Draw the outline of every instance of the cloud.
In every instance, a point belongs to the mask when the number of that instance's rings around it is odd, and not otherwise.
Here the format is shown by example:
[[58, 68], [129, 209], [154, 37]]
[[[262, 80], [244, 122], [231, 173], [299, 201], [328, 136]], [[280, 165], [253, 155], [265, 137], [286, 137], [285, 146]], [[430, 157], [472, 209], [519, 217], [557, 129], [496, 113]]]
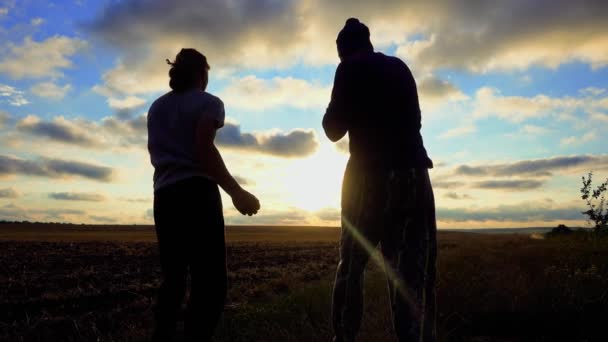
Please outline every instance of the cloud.
[[13, 204], [7, 204], [7, 205], [0, 207], [0, 220], [19, 221], [25, 220], [34, 221], [60, 221], [68, 219], [75, 216], [81, 216], [87, 213], [83, 212], [85, 211], [73, 209], [48, 208], [44, 209], [37, 209], [23, 208]]
[[603, 169], [608, 168], [608, 155], [576, 155], [572, 156], [563, 156], [539, 159], [517, 161], [512, 163], [498, 164], [479, 166], [461, 165], [455, 168], [454, 172], [456, 175], [477, 177], [482, 176], [502, 177], [521, 176], [528, 176], [537, 177], [550, 176], [557, 171], [582, 171], [594, 169]]
[[236, 181], [238, 183], [242, 186], [251, 185], [255, 184], [250, 180], [250, 179], [242, 177], [237, 175], [233, 175], [233, 177]]
[[2, 128], [10, 121], [12, 117], [11, 116], [8, 112], [2, 111], [0, 109], [0, 128]]
[[72, 86], [70, 84], [66, 84], [62, 86], [60, 86], [52, 82], [41, 82], [43, 83], [38, 83], [31, 87], [30, 90], [32, 93], [38, 96], [57, 100], [62, 99], [66, 96], [68, 92], [72, 90]]
[[265, 211], [250, 217], [241, 215], [236, 212], [233, 214], [226, 215], [226, 219], [229, 224], [265, 225], [271, 224], [294, 225], [300, 225], [307, 224], [311, 218], [312, 214], [307, 211], [295, 208], [291, 208], [286, 210], [276, 211]]
[[336, 208], [324, 208], [316, 212], [315, 211], [315, 216], [324, 221], [339, 222], [341, 219], [341, 210]]
[[446, 189], [450, 189], [464, 187], [465, 183], [457, 181], [433, 181], [432, 184], [433, 188]]
[[537, 2], [506, 2], [496, 0], [464, 3], [449, 1], [440, 1], [428, 6], [426, 13], [419, 13], [424, 17], [432, 15], [435, 20], [430, 21], [425, 31], [426, 37], [416, 48], [406, 45], [399, 51], [401, 55], [428, 69], [456, 69], [474, 72], [484, 72], [498, 70], [526, 69], [532, 66], [555, 68], [563, 64], [576, 61], [588, 64], [595, 68], [606, 66], [608, 62], [607, 46], [608, 38], [608, 25], [603, 19], [608, 13], [608, 7], [603, 0], [589, 0], [581, 2], [573, 2], [566, 0], [553, 1], [550, 6]]
[[449, 192], [445, 194], [444, 197], [455, 200], [466, 199], [472, 199], [472, 197], [470, 195], [466, 194], [459, 195], [458, 193], [454, 192]]
[[475, 133], [477, 130], [476, 126], [472, 124], [468, 124], [461, 126], [453, 128], [452, 128], [443, 133], [439, 135], [439, 139], [447, 139], [464, 136], [473, 133]]
[[274, 131], [266, 134], [259, 133], [255, 134], [242, 132], [239, 124], [233, 122], [227, 121], [224, 127], [219, 130], [215, 141], [219, 146], [247, 151], [251, 151], [281, 157], [291, 158], [308, 156], [316, 151], [318, 147], [318, 142], [315, 134], [313, 130], [296, 129], [289, 132]]
[[499, 206], [494, 208], [480, 208], [476, 209], [460, 208], [437, 208], [437, 219], [440, 221], [453, 221], [457, 222], [474, 221], [498, 221], [503, 222], [550, 221], [573, 220], [582, 220], [581, 208], [560, 208], [546, 207], [546, 203], [523, 203], [525, 204]]
[[126, 198], [122, 197], [124, 198], [120, 198], [120, 200], [132, 203], [150, 203], [154, 200], [150, 198]]
[[9, 9], [5, 7], [0, 7], [0, 16], [4, 16], [8, 15], [9, 11]]
[[53, 178], [59, 178], [80, 177], [93, 180], [108, 182], [112, 180], [113, 168], [76, 161], [68, 160], [44, 158], [39, 158], [35, 160], [29, 160], [18, 158], [12, 156], [0, 155], [0, 176], [18, 175], [35, 176]]
[[491, 180], [489, 181], [483, 181], [474, 183], [473, 186], [480, 189], [497, 189], [501, 190], [514, 191], [531, 190], [539, 188], [544, 184], [542, 181], [534, 180]]
[[0, 84], [0, 103], [3, 102], [2, 98], [6, 98], [6, 102], [13, 106], [19, 107], [25, 105], [30, 103], [24, 96], [24, 92], [16, 89], [14, 87], [2, 84]]
[[451, 83], [449, 81], [443, 80], [433, 76], [429, 76], [422, 79], [418, 84], [418, 91], [421, 98], [424, 101], [425, 98], [438, 101], [453, 100], [463, 100], [468, 98], [461, 90]]
[[118, 221], [117, 219], [110, 217], [93, 215], [89, 215], [89, 218], [93, 221], [109, 224], [110, 223], [117, 223]]
[[599, 88], [595, 87], [589, 87], [579, 90], [580, 93], [587, 96], [599, 96], [605, 93], [606, 91], [606, 89]]
[[222, 90], [219, 95], [223, 98], [225, 102], [235, 107], [258, 111], [281, 106], [303, 109], [320, 108], [326, 106], [330, 99], [331, 87], [318, 85], [305, 80], [288, 77], [275, 77], [271, 79], [262, 79], [255, 76], [248, 76], [235, 80]]
[[476, 91], [474, 106], [473, 118], [478, 119], [490, 117], [496, 117], [510, 122], [519, 123], [532, 118], [540, 118], [552, 115], [558, 117], [564, 114], [569, 114], [578, 111], [588, 112], [593, 111], [608, 111], [608, 97], [594, 96], [589, 96], [575, 97], [571, 96], [557, 97], [552, 97], [542, 94], [531, 97], [515, 96], [504, 96], [496, 89], [488, 87], [482, 87]]
[[528, 135], [536, 136], [548, 134], [549, 133], [553, 131], [549, 129], [544, 127], [534, 125], [526, 124], [520, 129], [521, 133]]
[[68, 120], [61, 116], [53, 118], [53, 121], [42, 121], [36, 116], [30, 115], [19, 121], [16, 126], [19, 130], [35, 136], [48, 138], [49, 139], [60, 142], [73, 144], [86, 147], [100, 146], [101, 142], [90, 134], [86, 129]]
[[30, 24], [33, 26], [38, 26], [42, 25], [45, 21], [45, 19], [38, 17], [34, 18], [33, 17], [30, 21]]
[[[120, 113], [117, 117], [113, 116], [103, 118], [100, 124], [103, 133], [110, 139], [114, 145], [126, 147], [134, 146], [145, 147], [147, 142], [147, 114], [140, 115], [131, 119], [125, 119]], [[118, 118], [123, 117], [122, 119]]]
[[19, 197], [19, 193], [12, 188], [3, 188], [5, 189], [0, 189], [0, 198], [15, 198]]
[[66, 192], [55, 192], [53, 193], [49, 193], [48, 196], [49, 198], [57, 200], [77, 201], [98, 202], [105, 201], [105, 197], [103, 195], [94, 193], [88, 193]]
[[348, 136], [346, 136], [343, 138], [335, 144], [335, 145], [339, 152], [346, 153], [346, 154], [350, 153], [349, 145], [349, 141]]
[[8, 74], [13, 79], [35, 78], [58, 77], [63, 75], [61, 70], [73, 67], [73, 63], [70, 59], [73, 55], [87, 47], [87, 43], [83, 40], [59, 35], [55, 35], [41, 42], [34, 41], [31, 37], [26, 37], [21, 45], [17, 45], [13, 43], [8, 43], [7, 46], [8, 53], [3, 54], [0, 60], [0, 73]]
[[143, 99], [135, 96], [128, 96], [122, 99], [112, 98], [108, 98], [108, 104], [112, 109], [119, 110], [128, 110], [138, 108], [147, 102]]
[[464, 3], [444, 0], [430, 2], [426, 0], [369, 2], [307, 0], [303, 1], [278, 1], [260, 0], [229, 2], [221, 1], [176, 0], [170, 3], [160, 0], [129, 0], [110, 3], [87, 28], [103, 41], [121, 49], [122, 55], [115, 67], [104, 74], [102, 87], [119, 93], [134, 94], [167, 89], [167, 66], [162, 62], [183, 47], [198, 47], [208, 56], [213, 70], [273, 69], [302, 64], [318, 66], [337, 63], [335, 39], [345, 20], [344, 8], [348, 8], [348, 16], [360, 17], [370, 27], [373, 43], [380, 48], [398, 44], [397, 54], [413, 65], [416, 70], [456, 69], [477, 72], [500, 70], [526, 69], [532, 66], [554, 67], [571, 62], [583, 62], [597, 69], [608, 64], [608, 25], [605, 20], [608, 10], [604, 0], [586, 0], [582, 3], [565, 0], [556, 0], [549, 6], [536, 2], [510, 2], [491, 0]]
[[560, 144], [565, 145], [578, 145], [586, 143], [597, 139], [597, 132], [594, 130], [587, 132], [579, 136], [571, 136], [564, 138], [560, 139]]

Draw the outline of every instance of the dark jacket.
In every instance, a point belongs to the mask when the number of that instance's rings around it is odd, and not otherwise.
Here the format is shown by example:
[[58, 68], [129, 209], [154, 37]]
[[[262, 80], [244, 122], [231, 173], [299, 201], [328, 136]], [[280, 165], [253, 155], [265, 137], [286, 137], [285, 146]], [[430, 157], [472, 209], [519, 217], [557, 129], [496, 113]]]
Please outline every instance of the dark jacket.
[[337, 141], [349, 132], [350, 164], [376, 168], [432, 168], [433, 165], [426, 152], [420, 132], [421, 126], [421, 116], [415, 80], [406, 64], [398, 58], [375, 52], [341, 62], [336, 71], [331, 100], [323, 119], [323, 127], [328, 137], [333, 141]]

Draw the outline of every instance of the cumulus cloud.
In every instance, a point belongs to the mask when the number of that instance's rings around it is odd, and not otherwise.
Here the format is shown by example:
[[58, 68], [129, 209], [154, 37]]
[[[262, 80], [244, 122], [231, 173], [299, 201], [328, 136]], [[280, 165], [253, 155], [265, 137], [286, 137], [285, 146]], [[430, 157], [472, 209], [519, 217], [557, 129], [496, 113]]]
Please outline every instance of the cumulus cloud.
[[59, 178], [80, 177], [93, 180], [107, 182], [112, 181], [113, 169], [108, 167], [82, 162], [70, 160], [43, 158], [32, 160], [23, 159], [11, 156], [0, 155], [0, 176], [20, 175], [46, 177], [51, 178]]
[[14, 79], [55, 77], [62, 76], [62, 70], [73, 67], [73, 62], [69, 59], [78, 52], [85, 48], [87, 44], [84, 40], [56, 35], [39, 42], [34, 40], [30, 37], [26, 37], [22, 44], [8, 43], [7, 48], [8, 52], [2, 55], [0, 62], [0, 72], [8, 75]]
[[578, 145], [586, 143], [597, 139], [598, 136], [596, 131], [594, 130], [593, 130], [577, 136], [571, 136], [564, 138], [561, 139], [560, 142], [563, 145]]
[[87, 147], [99, 146], [101, 143], [98, 139], [90, 134], [84, 127], [66, 119], [61, 116], [56, 117], [51, 121], [42, 121], [38, 116], [30, 115], [18, 122], [16, 126], [20, 131], [39, 137], [44, 137], [55, 141]]
[[586, 63], [595, 68], [606, 66], [608, 62], [607, 46], [608, 38], [608, 27], [604, 18], [608, 13], [608, 7], [603, 0], [590, 0], [579, 2], [564, 0], [553, 1], [549, 7], [546, 3], [534, 2], [506, 2], [495, 0], [465, 3], [450, 1], [435, 2], [431, 7], [435, 7], [431, 15], [438, 20], [432, 20], [426, 32], [426, 39], [415, 48], [404, 48], [401, 52], [404, 56], [429, 69], [447, 68], [481, 72], [496, 70], [525, 69], [535, 65], [554, 68], [566, 63], [576, 61]]
[[458, 88], [450, 82], [433, 76], [429, 76], [422, 79], [418, 84], [418, 91], [422, 101], [426, 98], [433, 100], [463, 100], [468, 97]]
[[23, 91], [18, 90], [14, 87], [3, 84], [0, 84], [0, 102], [6, 102], [13, 106], [19, 107], [30, 103], [25, 97]]
[[496, 89], [488, 87], [482, 87], [475, 93], [475, 105], [473, 117], [477, 119], [494, 116], [510, 122], [518, 123], [533, 118], [540, 118], [552, 115], [558, 117], [564, 114], [569, 114], [577, 111], [590, 112], [594, 111], [599, 112], [603, 112], [608, 111], [608, 97], [599, 94], [591, 96], [586, 93], [587, 95], [576, 97], [571, 96], [557, 97], [552, 97], [542, 94], [531, 97], [515, 96], [504, 96]]
[[349, 140], [347, 136], [346, 136], [343, 138], [335, 144], [337, 150], [343, 153], [350, 153], [349, 146]]
[[331, 86], [322, 86], [305, 80], [288, 77], [275, 77], [271, 79], [262, 79], [255, 76], [248, 76], [235, 80], [222, 90], [219, 95], [229, 104], [238, 108], [244, 108], [250, 110], [262, 110], [274, 107], [284, 106], [303, 109], [314, 108], [320, 108], [327, 105], [329, 101], [331, 90]]
[[447, 139], [459, 137], [468, 135], [476, 132], [477, 131], [477, 127], [473, 124], [468, 124], [461, 126], [452, 128], [439, 135], [439, 139]]
[[531, 190], [539, 188], [545, 183], [537, 180], [490, 180], [488, 181], [483, 181], [474, 183], [473, 186], [480, 189], [488, 189], [497, 190], [495, 189], [510, 191], [514, 191]]
[[512, 163], [485, 165], [478, 166], [462, 165], [455, 168], [454, 172], [456, 175], [477, 177], [482, 176], [502, 177], [521, 176], [529, 176], [536, 177], [551, 176], [553, 172], [562, 171], [577, 171], [595, 169], [595, 170], [608, 168], [608, 155], [575, 155], [573, 156], [563, 156], [539, 159], [517, 161]]
[[143, 114], [131, 119], [121, 119], [118, 117], [112, 116], [103, 118], [100, 124], [104, 134], [112, 138], [113, 144], [125, 147], [138, 146], [145, 147], [147, 140], [147, 115]]
[[67, 192], [54, 192], [47, 194], [49, 198], [57, 200], [76, 201], [98, 202], [105, 201], [106, 198], [103, 195], [95, 193], [89, 193]]
[[430, 2], [426, 0], [370, 2], [308, 0], [304, 1], [277, 1], [260, 0], [235, 2], [183, 0], [169, 2], [158, 0], [129, 0], [109, 3], [100, 16], [88, 25], [89, 29], [105, 41], [123, 50], [123, 55], [115, 67], [104, 75], [104, 87], [110, 90], [133, 94], [166, 89], [166, 67], [163, 62], [169, 51], [175, 53], [183, 46], [200, 47], [208, 56], [213, 69], [274, 68], [299, 64], [323, 65], [336, 63], [335, 38], [345, 19], [344, 9], [348, 8], [348, 16], [358, 16], [370, 27], [373, 41], [379, 48], [399, 44], [398, 55], [414, 65], [415, 69], [457, 69], [478, 72], [497, 70], [525, 69], [536, 65], [553, 68], [575, 60], [599, 68], [608, 64], [608, 31], [606, 21], [608, 7], [603, 0], [587, 0], [583, 1], [555, 0], [549, 7], [546, 3], [490, 0], [463, 3], [444, 0]]
[[0, 189], [0, 198], [15, 198], [19, 197], [19, 193], [15, 190], [12, 188], [3, 188], [5, 189]]
[[128, 96], [122, 99], [112, 98], [108, 98], [108, 104], [112, 109], [119, 110], [128, 110], [138, 108], [145, 104], [145, 100], [141, 98], [134, 96]]
[[254, 134], [250, 133], [242, 132], [239, 124], [233, 122], [227, 121], [224, 127], [219, 130], [215, 141], [218, 145], [223, 147], [257, 152], [286, 158], [307, 156], [315, 152], [318, 147], [318, 142], [315, 134], [313, 130], [296, 129], [289, 132], [274, 131], [269, 133], [258, 133]]
[[43, 82], [33, 85], [29, 90], [34, 94], [38, 96], [57, 100], [59, 99], [63, 99], [72, 88], [71, 84], [66, 84], [62, 86], [56, 84], [52, 82]]

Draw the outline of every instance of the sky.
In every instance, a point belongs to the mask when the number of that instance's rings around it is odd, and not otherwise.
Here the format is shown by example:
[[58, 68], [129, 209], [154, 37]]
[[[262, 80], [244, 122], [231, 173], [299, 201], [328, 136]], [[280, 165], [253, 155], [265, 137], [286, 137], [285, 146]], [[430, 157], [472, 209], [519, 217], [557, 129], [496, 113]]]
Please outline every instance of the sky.
[[506, 1], [416, 0], [405, 1], [299, 0], [124, 0], [0, 1], [0, 219], [101, 224], [152, 224], [152, 169], [147, 151], [146, 114], [151, 102], [169, 90], [167, 57], [172, 60], [182, 47], [194, 47], [206, 55], [211, 66], [208, 91], [222, 98], [228, 119], [215, 140], [230, 170], [263, 204], [257, 217], [243, 217], [234, 209], [229, 197], [223, 194], [225, 216], [227, 224], [338, 225], [341, 182], [347, 155], [347, 138], [333, 145], [325, 136], [320, 123], [328, 103], [338, 58], [334, 39], [348, 17], [356, 17], [369, 26], [375, 50], [398, 57], [408, 64], [416, 79], [422, 111], [422, 133], [426, 149], [436, 165], [430, 172], [435, 194], [439, 228], [521, 227], [587, 224], [581, 213], [586, 207], [580, 197], [581, 177], [593, 170], [596, 184], [608, 177], [608, 20], [608, 2], [601, 0]]

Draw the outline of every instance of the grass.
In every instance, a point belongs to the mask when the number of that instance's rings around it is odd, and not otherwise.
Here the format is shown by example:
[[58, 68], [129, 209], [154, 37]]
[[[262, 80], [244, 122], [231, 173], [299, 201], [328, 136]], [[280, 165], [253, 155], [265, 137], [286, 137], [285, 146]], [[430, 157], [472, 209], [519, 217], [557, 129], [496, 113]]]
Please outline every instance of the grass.
[[[489, 235], [485, 234], [441, 232], [439, 236], [439, 253], [437, 293], [438, 307], [438, 332], [441, 341], [606, 341], [608, 336], [608, 239], [592, 239], [588, 236], [578, 235], [542, 239], [520, 234]], [[19, 231], [13, 227], [5, 231], [0, 227], [0, 324], [0, 341], [144, 341], [152, 326], [152, 305], [159, 274], [156, 246], [149, 238], [149, 228], [77, 226], [59, 230], [56, 237], [48, 227], [28, 227], [24, 235], [28, 241], [18, 241]], [[225, 314], [218, 328], [216, 341], [327, 341], [331, 339], [330, 318], [331, 289], [337, 258], [337, 229], [264, 227], [258, 232], [252, 226], [228, 229], [229, 242], [227, 250], [230, 288]], [[366, 275], [366, 305], [360, 341], [393, 341], [383, 271], [371, 264]], [[36, 229], [47, 229], [43, 234], [35, 234]]]

